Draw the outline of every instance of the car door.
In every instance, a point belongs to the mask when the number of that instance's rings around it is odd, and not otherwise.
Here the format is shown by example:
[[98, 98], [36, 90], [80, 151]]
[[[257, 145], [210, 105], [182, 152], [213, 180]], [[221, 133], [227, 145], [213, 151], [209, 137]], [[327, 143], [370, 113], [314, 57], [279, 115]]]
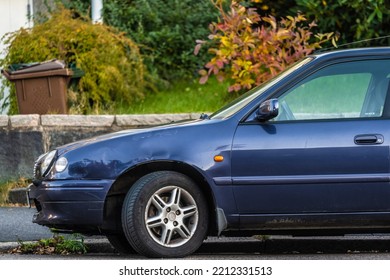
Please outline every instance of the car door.
[[350, 225], [361, 226], [366, 223], [368, 215], [372, 225], [390, 213], [389, 154], [390, 134], [390, 121], [386, 116], [386, 94], [388, 90], [390, 64], [389, 60], [364, 60], [344, 62], [328, 65], [312, 73], [288, 90], [276, 95], [279, 103], [279, 115], [271, 121], [261, 122], [254, 120], [253, 114], [247, 119], [238, 125], [232, 148], [232, 180], [242, 228], [261, 227], [280, 228], [342, 226], [342, 219]]

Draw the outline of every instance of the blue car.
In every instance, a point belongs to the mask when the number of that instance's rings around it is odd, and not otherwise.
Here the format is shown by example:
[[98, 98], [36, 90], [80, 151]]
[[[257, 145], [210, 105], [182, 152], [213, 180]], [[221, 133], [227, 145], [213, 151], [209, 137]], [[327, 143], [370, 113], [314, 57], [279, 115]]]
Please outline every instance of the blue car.
[[332, 51], [311, 55], [298, 62], [273, 79], [253, 89], [232, 103], [209, 116], [203, 114], [200, 119], [151, 128], [122, 131], [62, 146], [39, 157], [34, 166], [35, 178], [29, 189], [29, 198], [34, 201], [37, 211], [33, 218], [35, 223], [59, 230], [106, 235], [112, 245], [122, 253], [136, 252], [149, 257], [181, 257], [194, 253], [208, 236], [249, 236], [255, 234], [287, 234], [292, 235], [390, 232], [390, 47]]

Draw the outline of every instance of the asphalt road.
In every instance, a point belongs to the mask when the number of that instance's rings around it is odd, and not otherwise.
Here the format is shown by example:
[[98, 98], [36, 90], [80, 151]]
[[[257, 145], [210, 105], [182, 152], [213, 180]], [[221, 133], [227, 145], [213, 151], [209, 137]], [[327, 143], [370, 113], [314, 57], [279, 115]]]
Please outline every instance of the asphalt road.
[[32, 223], [32, 218], [36, 210], [32, 208], [22, 207], [0, 207], [0, 242], [14, 242], [19, 240], [26, 241], [38, 240], [42, 238], [47, 238], [53, 235], [46, 227], [40, 226]]
[[[233, 259], [292, 260], [390, 260], [390, 235], [376, 235], [351, 235], [343, 237], [312, 237], [270, 236], [265, 240], [258, 240], [254, 238], [208, 238], [196, 253], [185, 259], [210, 259]], [[13, 255], [6, 253], [10, 249], [16, 247], [18, 240], [31, 241], [52, 237], [52, 233], [46, 228], [32, 223], [31, 220], [35, 210], [24, 207], [18, 207], [12, 208], [0, 207], [0, 259], [6, 260], [21, 259], [27, 260], [34, 259], [87, 259], [91, 260], [98, 259], [144, 259], [138, 255], [120, 255], [111, 247], [106, 238], [94, 236], [85, 238], [85, 242], [89, 249], [88, 255], [66, 256], [48, 255], [44, 256], [30, 255]]]

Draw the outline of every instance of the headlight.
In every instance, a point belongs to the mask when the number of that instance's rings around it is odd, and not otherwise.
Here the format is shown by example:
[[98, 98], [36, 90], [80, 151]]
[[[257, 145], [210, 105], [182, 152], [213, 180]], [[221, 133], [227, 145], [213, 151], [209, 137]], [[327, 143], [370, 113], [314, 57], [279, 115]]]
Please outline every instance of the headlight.
[[64, 157], [62, 157], [58, 159], [55, 164], [55, 170], [58, 172], [62, 172], [67, 168], [68, 162], [66, 158]]
[[43, 161], [40, 167], [41, 174], [42, 176], [46, 176], [50, 169], [52, 165], [54, 159], [56, 155], [56, 150], [54, 150], [50, 152], [45, 156]]

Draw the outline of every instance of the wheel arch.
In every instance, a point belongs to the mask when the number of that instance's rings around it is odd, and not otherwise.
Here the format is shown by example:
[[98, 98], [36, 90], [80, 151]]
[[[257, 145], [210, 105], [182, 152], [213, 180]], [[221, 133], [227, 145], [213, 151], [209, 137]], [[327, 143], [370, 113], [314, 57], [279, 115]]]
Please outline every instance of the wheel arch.
[[121, 230], [121, 215], [120, 215], [124, 199], [131, 186], [142, 177], [150, 173], [158, 171], [174, 171], [185, 175], [192, 179], [199, 187], [205, 196], [208, 208], [210, 214], [209, 221], [208, 235], [218, 235], [217, 209], [215, 199], [210, 185], [202, 173], [194, 167], [186, 163], [175, 161], [152, 161], [134, 166], [123, 173], [119, 176], [111, 187], [106, 197], [104, 208], [103, 224], [102, 229], [109, 232]]

